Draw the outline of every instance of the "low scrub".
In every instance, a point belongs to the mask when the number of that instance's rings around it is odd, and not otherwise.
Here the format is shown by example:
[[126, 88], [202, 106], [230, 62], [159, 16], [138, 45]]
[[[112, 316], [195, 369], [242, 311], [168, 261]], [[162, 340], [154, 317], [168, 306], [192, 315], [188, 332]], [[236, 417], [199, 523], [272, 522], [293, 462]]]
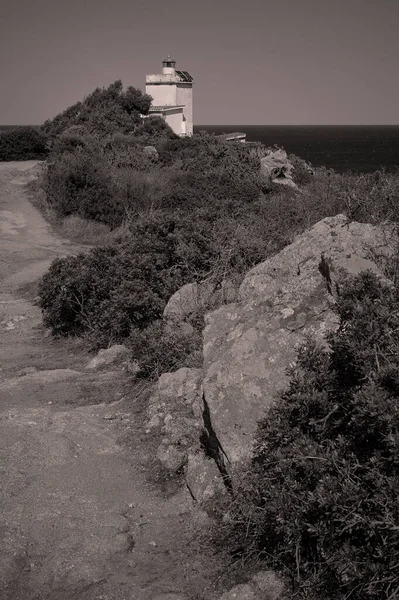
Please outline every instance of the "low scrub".
[[132, 331], [128, 343], [134, 359], [138, 363], [140, 370], [137, 376], [149, 379], [158, 379], [163, 373], [175, 371], [182, 367], [199, 368], [202, 364], [202, 334], [187, 324], [180, 326], [166, 323], [162, 320], [158, 320], [145, 329]]
[[76, 214], [83, 218], [98, 221], [114, 227], [118, 226], [123, 221], [124, 207], [119, 204], [114, 197], [114, 186], [111, 174], [111, 169], [100, 153], [93, 149], [89, 153], [79, 146], [73, 151], [69, 151], [55, 156], [49, 164], [43, 180], [43, 188], [46, 194], [47, 203], [61, 218]]
[[141, 114], [147, 114], [151, 104], [150, 96], [131, 86], [124, 89], [122, 81], [117, 80], [106, 88], [97, 88], [82, 100], [71, 106], [51, 120], [47, 120], [42, 126], [42, 130], [52, 138], [56, 137], [72, 127], [78, 127], [87, 134], [100, 138], [117, 133], [129, 133], [137, 126], [141, 124]]
[[372, 273], [366, 272], [345, 282], [335, 308], [341, 321], [338, 330], [328, 335], [329, 350], [319, 348], [310, 339], [299, 351], [297, 363], [291, 371], [291, 385], [269, 410], [259, 425], [253, 459], [241, 472], [236, 488], [229, 500], [221, 499], [215, 511], [218, 522], [213, 536], [219, 549], [227, 548], [241, 566], [250, 565], [260, 559], [289, 576], [293, 585], [293, 597], [315, 599], [392, 600], [398, 596], [399, 526], [399, 292], [397, 287], [384, 284]]
[[46, 134], [33, 127], [17, 127], [17, 128], [6, 131], [0, 133], [0, 161], [44, 160], [48, 155], [47, 138]]
[[[196, 238], [191, 227], [170, 217], [161, 219], [157, 215], [148, 217], [136, 223], [128, 238], [123, 237], [112, 245], [93, 249], [86, 254], [55, 260], [41, 281], [39, 287], [40, 302], [45, 323], [57, 335], [87, 335], [93, 347], [104, 347], [129, 337], [132, 331], [144, 329], [162, 317], [163, 310], [170, 296], [189, 279], [195, 278], [194, 272], [201, 274], [208, 268], [208, 257], [205, 252], [199, 253], [193, 248], [190, 255], [188, 248], [196, 243]], [[201, 240], [197, 239], [197, 248]]]
[[106, 225], [92, 220], [84, 219], [76, 215], [70, 215], [63, 220], [58, 230], [63, 237], [80, 244], [94, 245], [106, 245], [112, 241], [112, 234], [110, 228]]

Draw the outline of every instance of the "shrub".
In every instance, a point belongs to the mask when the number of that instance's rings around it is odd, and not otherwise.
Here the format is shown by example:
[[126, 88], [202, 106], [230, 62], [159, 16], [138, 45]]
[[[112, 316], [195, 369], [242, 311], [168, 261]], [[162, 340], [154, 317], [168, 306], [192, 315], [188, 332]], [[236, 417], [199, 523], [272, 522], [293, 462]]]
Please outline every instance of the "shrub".
[[399, 293], [397, 288], [382, 283], [369, 271], [347, 281], [335, 306], [340, 320], [339, 330], [328, 335], [329, 351], [319, 348], [310, 340], [299, 351], [297, 365], [291, 370], [291, 384], [259, 423], [254, 454], [249, 470], [243, 474], [231, 500], [220, 502], [219, 524], [216, 533], [217, 543], [228, 548], [246, 564], [261, 557], [271, 566], [291, 575], [295, 597], [364, 600], [379, 600], [396, 597], [398, 591], [399, 527], [399, 452]]
[[131, 333], [128, 344], [132, 351], [132, 356], [138, 363], [140, 367], [139, 376], [150, 379], [158, 379], [162, 373], [174, 371], [182, 367], [200, 367], [202, 363], [202, 336], [198, 331], [166, 324], [162, 320], [158, 320], [143, 330], [135, 330]]
[[37, 128], [31, 127], [19, 127], [0, 133], [0, 161], [36, 160], [35, 159], [41, 160], [45, 159], [48, 153], [47, 142], [47, 136]]
[[47, 120], [41, 127], [44, 132], [54, 138], [74, 126], [81, 126], [85, 132], [99, 138], [116, 133], [130, 133], [142, 121], [141, 114], [147, 114], [151, 103], [151, 97], [132, 87], [124, 89], [122, 83], [119, 79], [106, 88], [97, 88], [85, 98], [71, 106], [51, 120]]
[[155, 156], [151, 156], [144, 150], [144, 146], [139, 144], [134, 135], [124, 135], [119, 133], [108, 137], [104, 140], [102, 145], [105, 158], [113, 167], [120, 168], [128, 168], [137, 171], [148, 171], [155, 166], [157, 161]]
[[114, 200], [114, 186], [109, 165], [95, 149], [88, 151], [79, 146], [74, 151], [66, 152], [55, 156], [48, 166], [43, 182], [43, 186], [47, 196], [48, 205], [56, 211], [58, 215], [64, 217], [75, 214], [87, 219], [91, 219], [115, 227], [121, 224], [125, 212], [124, 207]]
[[243, 174], [247, 175], [254, 175], [258, 174], [260, 166], [258, 157], [254, 155], [246, 145], [231, 143], [212, 135], [196, 135], [186, 138], [167, 141], [158, 148], [160, 160], [163, 165], [168, 166], [177, 163], [182, 170], [200, 173], [209, 174], [216, 172], [224, 172], [229, 175], [238, 177]]
[[134, 131], [134, 137], [140, 139], [141, 143], [159, 144], [168, 139], [179, 139], [178, 137], [162, 117], [156, 116], [151, 116], [143, 120], [143, 123], [137, 126]]
[[42, 279], [39, 287], [40, 303], [46, 325], [52, 328], [54, 334], [65, 335], [88, 335], [92, 347], [103, 347], [129, 337], [131, 331], [145, 328], [161, 318], [164, 307], [172, 294], [188, 280], [200, 275], [207, 267], [208, 255], [195, 251], [194, 244], [198, 250], [201, 239], [191, 235], [195, 227], [184, 227], [182, 221], [157, 215], [152, 215], [137, 221], [129, 238], [106, 247], [93, 249], [86, 254], [56, 260]]
[[295, 167], [292, 174], [293, 180], [297, 185], [301, 187], [310, 183], [313, 179], [314, 175], [314, 171], [310, 164], [309, 164], [304, 160], [293, 154], [288, 155], [289, 162]]

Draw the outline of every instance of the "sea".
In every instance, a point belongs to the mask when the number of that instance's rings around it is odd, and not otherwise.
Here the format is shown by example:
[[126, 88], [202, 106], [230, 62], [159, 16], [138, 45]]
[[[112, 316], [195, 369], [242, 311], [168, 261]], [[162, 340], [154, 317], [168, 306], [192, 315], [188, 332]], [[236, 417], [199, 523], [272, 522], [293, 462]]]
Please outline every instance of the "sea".
[[[306, 160], [316, 167], [325, 166], [341, 173], [350, 171], [362, 173], [372, 172], [382, 168], [389, 171], [399, 169], [399, 125], [391, 126], [370, 125], [364, 126], [326, 126], [258, 125], [233, 125], [227, 126], [199, 125], [194, 127], [194, 132], [205, 131], [217, 134], [236, 132], [245, 132], [247, 141], [259, 141], [269, 147], [276, 145]], [[14, 126], [0, 126], [0, 131], [12, 128]]]
[[194, 132], [205, 131], [217, 134], [237, 132], [246, 133], [246, 141], [259, 141], [269, 147], [276, 145], [306, 160], [316, 167], [323, 166], [331, 168], [340, 173], [351, 171], [362, 173], [373, 172], [384, 167], [388, 171], [399, 169], [399, 125], [391, 126], [293, 126], [289, 125], [279, 126], [247, 126], [243, 125], [221, 126], [206, 125], [194, 127]]

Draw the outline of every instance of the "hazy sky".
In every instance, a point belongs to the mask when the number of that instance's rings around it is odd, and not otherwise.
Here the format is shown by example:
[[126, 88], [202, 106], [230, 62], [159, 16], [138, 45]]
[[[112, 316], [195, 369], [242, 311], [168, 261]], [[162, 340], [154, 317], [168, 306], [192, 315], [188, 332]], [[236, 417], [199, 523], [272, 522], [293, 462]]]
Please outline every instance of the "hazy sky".
[[177, 61], [177, 68], [189, 71], [194, 77], [194, 122], [200, 124], [399, 124], [399, 0], [64, 0], [3, 0], [0, 10], [0, 124], [38, 124], [51, 117], [92, 91], [97, 86], [105, 86], [117, 79], [144, 90], [146, 73], [160, 72], [162, 59], [169, 51]]

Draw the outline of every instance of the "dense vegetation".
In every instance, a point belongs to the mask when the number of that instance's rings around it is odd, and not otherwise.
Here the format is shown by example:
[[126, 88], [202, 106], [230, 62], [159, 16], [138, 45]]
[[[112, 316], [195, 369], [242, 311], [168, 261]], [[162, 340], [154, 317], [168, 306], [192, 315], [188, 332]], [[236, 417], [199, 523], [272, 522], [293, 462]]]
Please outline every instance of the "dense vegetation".
[[[97, 89], [34, 133], [51, 149], [41, 184], [45, 197], [43, 206], [57, 224], [97, 235], [97, 247], [79, 255], [55, 260], [38, 287], [45, 324], [57, 335], [82, 335], [94, 350], [120, 341], [129, 346], [143, 377], [151, 378], [184, 365], [201, 365], [201, 333], [204, 307], [190, 315], [182, 326], [173, 326], [162, 318], [168, 298], [185, 283], [206, 281], [214, 290], [213, 305], [224, 301], [223, 289], [228, 284], [234, 291], [249, 268], [279, 251], [297, 235], [321, 219], [342, 212], [361, 222], [398, 221], [399, 179], [396, 173], [351, 174], [339, 175], [327, 169], [309, 170], [303, 160], [291, 155], [297, 189], [280, 186], [259, 177], [259, 160], [268, 151], [261, 145], [235, 144], [205, 133], [179, 140], [161, 118], [147, 117], [152, 99], [133, 88], [124, 89], [120, 81], [103, 90]], [[260, 559], [292, 577], [294, 597], [314, 599], [392, 600], [398, 592], [399, 537], [398, 532], [399, 460], [399, 294], [397, 285], [387, 286], [367, 272], [343, 285], [336, 307], [341, 327], [328, 337], [330, 352], [317, 347], [311, 340], [300, 350], [289, 387], [259, 425], [254, 456], [233, 494], [213, 506], [216, 519], [215, 538], [219, 547], [228, 548], [242, 566]]]
[[296, 597], [333, 599], [378, 600], [396, 598], [399, 590], [398, 566], [399, 556], [399, 287], [382, 284], [373, 273], [367, 272], [345, 282], [335, 308], [340, 320], [338, 332], [327, 335], [330, 351], [317, 347], [311, 340], [300, 349], [296, 367], [292, 369], [290, 386], [259, 423], [254, 456], [233, 497], [221, 501], [217, 512], [219, 521], [215, 534], [218, 546], [227, 548], [246, 565], [263, 558], [268, 564], [291, 576]]
[[[237, 144], [204, 133], [180, 140], [159, 117], [141, 118], [149, 112], [151, 98], [132, 87], [125, 89], [118, 80], [106, 89], [99, 89], [43, 125], [42, 130], [50, 141], [51, 151], [41, 185], [45, 193], [45, 208], [58, 222], [71, 223], [69, 230], [87, 231], [89, 223], [102, 244], [106, 231], [113, 232], [107, 245], [76, 257], [57, 260], [41, 282], [40, 293], [45, 322], [56, 334], [85, 336], [93, 349], [122, 341], [130, 345], [141, 362], [143, 375], [150, 376], [190, 362], [198, 353], [200, 339], [193, 334], [195, 343], [180, 332], [173, 346], [181, 348], [176, 356], [171, 350], [163, 356], [159, 349], [168, 347], [170, 332], [162, 321], [163, 310], [169, 297], [185, 283], [205, 280], [217, 289], [227, 284], [234, 288], [250, 267], [280, 250], [298, 234], [322, 218], [344, 212], [358, 220], [377, 222], [394, 217], [399, 193], [399, 177], [381, 172], [370, 175], [339, 175], [325, 169], [318, 169], [313, 174], [299, 157], [290, 156], [299, 191], [274, 184], [260, 177], [259, 160], [268, 150], [261, 145]], [[194, 316], [197, 334], [202, 322]]]
[[0, 132], [0, 161], [37, 160], [45, 159], [48, 153], [47, 140], [46, 134], [37, 128], [28, 126], [26, 127], [16, 127], [12, 129]]
[[99, 137], [115, 133], [128, 133], [141, 123], [141, 115], [147, 115], [151, 104], [151, 97], [131, 86], [124, 90], [122, 82], [117, 80], [107, 88], [97, 88], [82, 101], [77, 102], [51, 120], [46, 121], [42, 126], [42, 130], [51, 137], [58, 136], [73, 127], [78, 127], [80, 132], [89, 134]]

